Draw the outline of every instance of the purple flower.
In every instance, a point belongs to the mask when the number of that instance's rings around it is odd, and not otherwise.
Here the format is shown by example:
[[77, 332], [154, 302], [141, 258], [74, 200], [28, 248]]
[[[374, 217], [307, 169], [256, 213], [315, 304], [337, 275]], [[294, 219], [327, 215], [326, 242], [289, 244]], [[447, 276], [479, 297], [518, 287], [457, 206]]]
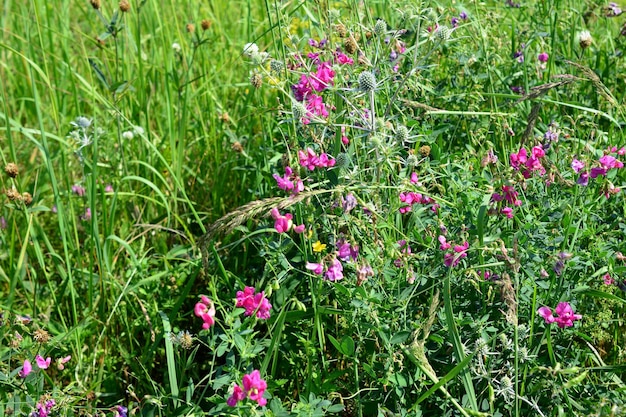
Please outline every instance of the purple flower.
[[243, 291], [238, 291], [237, 294], [236, 307], [242, 307], [246, 310], [245, 313], [246, 316], [252, 316], [256, 310], [256, 317], [260, 319], [266, 319], [270, 318], [271, 305], [265, 296], [263, 291], [255, 294], [255, 288], [246, 286]]
[[336, 257], [331, 261], [331, 265], [328, 269], [325, 274], [325, 278], [330, 281], [337, 281], [343, 279], [343, 267], [340, 261]]
[[36, 355], [36, 356], [35, 360], [37, 365], [39, 368], [44, 370], [48, 368], [51, 362], [51, 357], [49, 357], [45, 359], [40, 355]]
[[345, 213], [349, 213], [352, 209], [356, 207], [357, 203], [356, 199], [352, 193], [348, 193], [345, 197], [345, 199], [342, 195], [342, 208]]
[[577, 184], [583, 186], [587, 186], [589, 181], [589, 173], [585, 171], [581, 173], [577, 181]]
[[546, 63], [549, 59], [549, 55], [545, 52], [541, 52], [538, 56], [538, 60], [543, 63]]
[[584, 168], [585, 164], [584, 162], [574, 158], [571, 164], [572, 169], [577, 173], [578, 173]]
[[466, 20], [468, 17], [467, 13], [464, 11], [462, 11], [459, 15], [459, 16], [462, 20]]

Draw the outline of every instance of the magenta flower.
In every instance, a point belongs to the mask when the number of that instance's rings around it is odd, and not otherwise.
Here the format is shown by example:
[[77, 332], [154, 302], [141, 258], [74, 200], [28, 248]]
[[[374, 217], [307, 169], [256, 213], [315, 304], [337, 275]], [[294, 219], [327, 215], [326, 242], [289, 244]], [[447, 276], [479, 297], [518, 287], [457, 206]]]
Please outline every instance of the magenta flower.
[[107, 184], [104, 191], [106, 192], [104, 193], [113, 193], [114, 191], [114, 190], [111, 184]]
[[36, 406], [36, 411], [31, 412], [31, 416], [36, 417], [48, 417], [48, 416], [52, 410], [52, 408], [56, 405], [55, 400], [51, 399], [44, 402], [42, 401], [37, 403]]
[[201, 301], [197, 303], [194, 308], [194, 314], [203, 320], [202, 328], [206, 330], [213, 326], [215, 323], [215, 316], [216, 312], [213, 301], [203, 295], [200, 297]]
[[328, 269], [325, 274], [325, 278], [330, 281], [337, 281], [343, 279], [343, 267], [340, 261], [336, 257], [331, 261], [331, 265]]
[[245, 398], [245, 394], [243, 390], [240, 386], [236, 385], [235, 385], [233, 390], [233, 394], [228, 398], [227, 403], [229, 406], [234, 407], [239, 401], [243, 401]]
[[560, 328], [569, 327], [573, 327], [573, 322], [582, 318], [582, 316], [578, 314], [574, 314], [573, 310], [569, 303], [565, 302], [560, 302], [557, 306], [555, 310], [556, 316], [552, 315], [552, 310], [548, 307], [545, 306], [538, 309], [537, 313], [544, 319], [546, 324], [550, 324], [556, 322]]
[[343, 65], [353, 65], [354, 63], [353, 59], [339, 51], [335, 51], [335, 58], [338, 64]]
[[512, 219], [514, 215], [513, 213], [513, 209], [505, 206], [505, 207], [501, 209], [501, 213], [505, 215], [507, 218]]
[[51, 361], [51, 357], [49, 357], [45, 359], [40, 355], [36, 355], [35, 359], [36, 363], [39, 368], [44, 370], [48, 368], [50, 365]]
[[245, 310], [245, 316], [252, 316], [256, 311], [256, 317], [260, 319], [266, 319], [270, 318], [271, 305], [264, 295], [264, 292], [255, 293], [255, 288], [246, 286], [243, 291], [238, 291], [237, 294], [236, 307], [243, 307]]
[[549, 57], [549, 55], [545, 52], [543, 52], [538, 55], [538, 60], [543, 63], [546, 63], [548, 61]]
[[247, 397], [256, 402], [261, 406], [266, 405], [267, 400], [263, 398], [263, 394], [267, 388], [267, 383], [260, 376], [260, 372], [257, 370], [253, 370], [252, 373], [244, 375], [242, 382], [243, 384], [243, 390]]
[[22, 378], [26, 378], [32, 371], [32, 366], [30, 361], [28, 360], [24, 360], [22, 368], [23, 369], [19, 371], [18, 375]]
[[603, 281], [605, 285], [611, 285], [615, 282], [614, 281], [610, 275], [608, 273], [603, 276]]
[[313, 149], [307, 147], [306, 151], [300, 150], [298, 152], [298, 156], [300, 165], [306, 168], [310, 171], [312, 171], [316, 168], [327, 168], [331, 167], [335, 165], [336, 161], [325, 153], [318, 156]]
[[291, 228], [293, 224], [292, 220], [292, 216], [289, 212], [284, 216], [280, 214], [277, 208], [273, 208], [271, 211], [271, 216], [274, 218], [275, 222], [274, 226], [275, 230], [279, 233], [284, 233], [288, 232]]
[[410, 177], [410, 182], [413, 184], [419, 184], [419, 180], [418, 176], [416, 172], [412, 172], [411, 176]]
[[444, 265], [448, 267], [454, 267], [458, 265], [461, 259], [467, 257], [467, 251], [469, 247], [469, 243], [467, 241], [462, 245], [455, 245], [453, 248], [453, 252], [449, 252], [444, 255]]

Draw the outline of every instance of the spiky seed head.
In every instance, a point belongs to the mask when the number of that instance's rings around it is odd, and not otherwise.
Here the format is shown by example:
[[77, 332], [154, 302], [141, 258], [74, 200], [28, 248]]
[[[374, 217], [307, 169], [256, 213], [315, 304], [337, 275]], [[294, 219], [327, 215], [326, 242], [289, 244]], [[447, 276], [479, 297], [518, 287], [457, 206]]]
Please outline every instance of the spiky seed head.
[[350, 164], [351, 160], [350, 156], [346, 153], [343, 153], [343, 152], [338, 154], [335, 158], [335, 166], [339, 167], [340, 168], [344, 168], [348, 166]]
[[10, 162], [5, 167], [5, 171], [8, 176], [12, 178], [16, 178], [19, 174], [19, 170], [17, 164]]
[[419, 160], [417, 156], [413, 153], [412, 153], [408, 155], [406, 161], [406, 166], [410, 167], [414, 167], [418, 165], [419, 164]]
[[403, 125], [398, 125], [396, 128], [396, 138], [399, 143], [403, 143], [407, 141], [409, 137], [409, 131], [407, 127]]
[[292, 112], [295, 119], [299, 120], [306, 115], [307, 111], [305, 107], [302, 103], [294, 101], [292, 105]]
[[201, 26], [203, 30], [204, 31], [208, 30], [210, 27], [212, 23], [210, 20], [206, 19], [205, 19], [201, 21]]
[[263, 80], [263, 78], [261, 74], [256, 72], [251, 75], [250, 80], [251, 85], [255, 88], [258, 89], [262, 86]]
[[358, 82], [359, 88], [361, 91], [368, 92], [375, 90], [376, 86], [376, 77], [372, 72], [368, 71], [364, 71], [359, 75]]
[[382, 19], [378, 19], [375, 24], [374, 29], [374, 33], [378, 36], [383, 36], [387, 31], [387, 26], [386, 22]]
[[452, 30], [446, 26], [442, 24], [437, 30], [435, 34], [436, 34], [437, 39], [441, 41], [441, 42], [445, 42], [449, 40], [451, 36], [452, 32]]
[[130, 5], [128, 1], [129, 0], [121, 0], [119, 3], [119, 8], [121, 12], [125, 13], [129, 11], [130, 9]]
[[282, 61], [276, 60], [274, 59], [270, 61], [270, 70], [275, 73], [279, 73], [284, 69], [284, 65]]
[[344, 48], [348, 54], [353, 54], [358, 50], [358, 46], [356, 41], [354, 37], [352, 36], [348, 36], [344, 41]]
[[100, 9], [101, 5], [100, 0], [90, 0], [90, 3], [93, 8], [93, 9], [97, 10]]

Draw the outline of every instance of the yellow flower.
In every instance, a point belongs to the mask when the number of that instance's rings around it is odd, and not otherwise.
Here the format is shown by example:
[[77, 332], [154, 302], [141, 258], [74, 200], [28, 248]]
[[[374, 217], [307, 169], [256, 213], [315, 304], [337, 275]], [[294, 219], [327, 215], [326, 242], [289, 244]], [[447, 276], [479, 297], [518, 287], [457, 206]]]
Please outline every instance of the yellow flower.
[[324, 244], [322, 244], [319, 240], [314, 243], [313, 243], [312, 247], [314, 252], [319, 252], [323, 251], [326, 247], [328, 245]]

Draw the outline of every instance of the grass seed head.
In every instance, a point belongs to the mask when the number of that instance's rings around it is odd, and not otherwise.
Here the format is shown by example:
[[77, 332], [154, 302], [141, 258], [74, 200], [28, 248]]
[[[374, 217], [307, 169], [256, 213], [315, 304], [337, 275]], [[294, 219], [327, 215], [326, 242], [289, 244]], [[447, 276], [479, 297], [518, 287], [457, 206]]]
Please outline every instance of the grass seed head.
[[24, 192], [22, 195], [22, 200], [24, 203], [24, 204], [28, 206], [29, 205], [32, 203], [33, 199], [32, 195], [28, 192]]
[[121, 0], [119, 3], [119, 8], [121, 12], [125, 13], [129, 11], [130, 9], [130, 5], [128, 1], [129, 0]]
[[203, 30], [204, 31], [208, 30], [211, 26], [212, 22], [210, 20], [206, 19], [205, 19], [201, 21], [201, 27]]
[[90, 3], [94, 10], [99, 10], [101, 6], [100, 0], [90, 0]]
[[5, 171], [8, 176], [12, 178], [16, 178], [19, 174], [19, 170], [17, 164], [10, 162], [5, 167]]

